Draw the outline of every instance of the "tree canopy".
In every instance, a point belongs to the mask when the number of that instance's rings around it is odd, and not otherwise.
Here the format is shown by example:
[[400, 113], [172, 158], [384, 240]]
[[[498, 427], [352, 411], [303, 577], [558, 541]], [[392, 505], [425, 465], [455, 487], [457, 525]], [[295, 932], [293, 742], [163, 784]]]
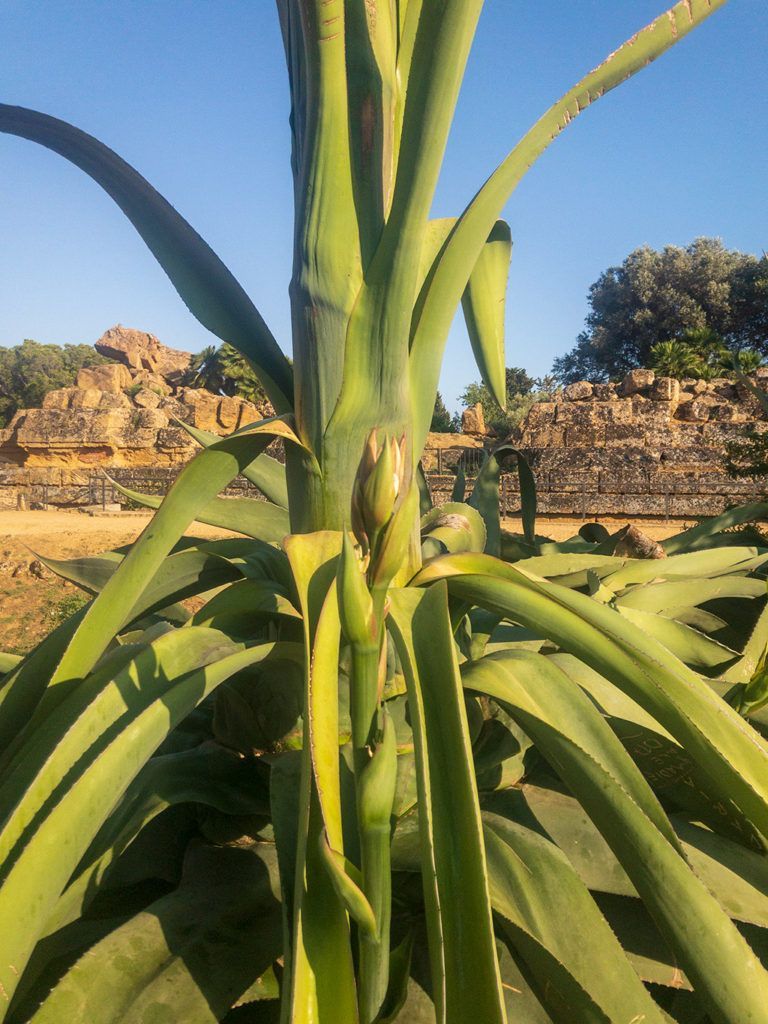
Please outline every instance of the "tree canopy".
[[190, 367], [185, 376], [185, 382], [188, 386], [204, 388], [214, 393], [241, 397], [256, 404], [261, 404], [267, 401], [267, 395], [257, 375], [246, 359], [234, 347], [226, 342], [218, 347], [209, 346], [193, 356]]
[[21, 345], [10, 347], [0, 347], [0, 426], [5, 426], [19, 409], [40, 406], [45, 395], [52, 390], [73, 386], [79, 369], [107, 362], [90, 344], [42, 344], [27, 338]]
[[562, 384], [581, 379], [606, 380], [618, 378], [634, 367], [652, 365], [651, 350], [661, 342], [687, 339], [699, 331], [718, 336], [725, 348], [733, 352], [748, 348], [768, 356], [768, 258], [727, 249], [718, 238], [699, 238], [684, 247], [669, 245], [659, 251], [647, 246], [636, 249], [620, 265], [606, 269], [589, 289], [589, 311], [585, 328], [571, 351], [554, 361], [553, 374]]

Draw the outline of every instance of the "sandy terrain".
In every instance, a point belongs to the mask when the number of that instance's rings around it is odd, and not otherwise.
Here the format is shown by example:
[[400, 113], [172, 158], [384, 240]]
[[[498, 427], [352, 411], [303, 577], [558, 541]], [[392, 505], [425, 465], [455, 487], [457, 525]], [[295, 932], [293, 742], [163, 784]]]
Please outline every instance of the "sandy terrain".
[[[141, 512], [109, 513], [92, 515], [63, 511], [0, 511], [0, 650], [24, 653], [77, 608], [83, 599], [79, 590], [61, 580], [36, 562], [36, 553], [60, 559], [109, 550], [132, 542], [150, 519], [150, 514]], [[542, 518], [538, 522], [538, 531], [557, 540], [566, 539], [577, 532], [583, 520], [563, 517]], [[662, 539], [687, 525], [682, 521], [645, 520], [637, 525], [654, 539]], [[227, 536], [228, 532], [196, 523], [187, 533], [201, 537]], [[612, 531], [624, 525], [628, 520], [605, 518], [604, 525]], [[507, 519], [503, 525], [516, 533], [523, 529], [519, 520]]]

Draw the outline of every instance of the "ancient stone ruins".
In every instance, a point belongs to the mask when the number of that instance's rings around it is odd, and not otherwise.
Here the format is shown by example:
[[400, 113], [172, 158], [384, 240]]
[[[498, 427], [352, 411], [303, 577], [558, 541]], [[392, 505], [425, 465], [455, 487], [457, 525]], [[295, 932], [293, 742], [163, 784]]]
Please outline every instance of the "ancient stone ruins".
[[[732, 480], [724, 470], [725, 442], [751, 426], [760, 429], [765, 417], [747, 386], [723, 378], [710, 381], [656, 377], [652, 370], [632, 370], [620, 385], [579, 382], [566, 387], [558, 401], [534, 404], [514, 444], [525, 452], [536, 473], [541, 513], [594, 517], [599, 515], [689, 517], [715, 514], [732, 505], [766, 493], [766, 480]], [[96, 351], [113, 361], [79, 372], [76, 386], [50, 392], [39, 409], [20, 410], [0, 435], [0, 509], [25, 504], [81, 505], [105, 499], [104, 470], [138, 489], [163, 490], [198, 448], [179, 421], [222, 435], [273, 412], [270, 408], [183, 385], [192, 355], [162, 345], [155, 336], [116, 325], [95, 342]], [[486, 436], [481, 406], [465, 411], [462, 434], [430, 434], [424, 460], [437, 501], [450, 492], [452, 469], [462, 454], [470, 476], [482, 457], [482, 449], [499, 441]], [[515, 513], [514, 473], [505, 478], [506, 512]]]
[[[565, 388], [560, 401], [535, 404], [526, 418], [519, 441], [536, 472], [540, 511], [553, 514], [692, 517], [711, 515], [766, 493], [768, 482], [763, 479], [731, 479], [724, 470], [725, 443], [751, 427], [768, 430], [761, 407], [746, 385], [726, 379], [702, 380], [656, 377], [652, 370], [632, 370], [620, 385], [577, 382]], [[767, 370], [757, 372], [765, 388]]]
[[200, 448], [178, 421], [218, 434], [225, 434], [272, 413], [271, 407], [260, 408], [240, 398], [217, 395], [203, 389], [182, 385], [192, 354], [163, 346], [154, 335], [119, 326], [111, 328], [94, 344], [98, 353], [114, 361], [78, 371], [76, 386], [47, 393], [42, 408], [19, 410], [7, 427], [0, 430], [0, 507], [16, 507], [20, 496], [30, 491], [39, 498], [43, 494], [56, 504], [78, 504], [88, 501], [84, 488], [99, 469], [169, 470], [169, 479]]

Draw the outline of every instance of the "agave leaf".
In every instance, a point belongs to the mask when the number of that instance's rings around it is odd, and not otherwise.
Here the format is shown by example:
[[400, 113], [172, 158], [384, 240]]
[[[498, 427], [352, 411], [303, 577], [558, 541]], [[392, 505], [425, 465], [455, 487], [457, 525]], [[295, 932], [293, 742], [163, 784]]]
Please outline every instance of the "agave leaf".
[[[530, 814], [545, 833], [562, 851], [590, 890], [635, 898], [638, 892], [578, 800], [568, 794], [542, 786], [524, 783], [515, 799], [522, 801], [523, 807], [510, 806], [509, 794], [493, 794], [485, 801], [490, 810], [516, 820], [526, 820]], [[768, 928], [768, 863], [762, 855], [698, 825], [689, 822], [679, 815], [672, 815], [670, 819], [691, 867], [732, 919]]]
[[32, 110], [0, 103], [0, 131], [25, 138], [51, 149], [80, 168], [102, 187], [124, 212], [158, 261], [192, 314], [213, 334], [237, 347], [254, 366], [276, 410], [282, 414], [292, 408], [293, 387], [291, 367], [258, 311], [231, 273], [205, 242], [162, 196], [126, 162], [100, 142], [66, 122]]
[[[527, 965], [535, 983], [535, 991], [555, 1021], [630, 1021], [634, 1016], [654, 1024], [661, 1024], [665, 1020], [626, 958], [616, 938], [598, 910], [587, 889], [562, 852], [555, 845], [533, 831], [494, 814], [484, 813], [485, 837], [492, 902], [511, 944]], [[577, 929], [569, 927], [568, 922], [579, 922]]]
[[273, 436], [281, 436], [300, 445], [291, 427], [280, 419], [262, 421], [251, 426], [248, 432], [224, 439], [199, 453], [183, 470], [169, 490], [156, 514], [137, 540], [119, 567], [87, 610], [51, 679], [51, 684], [85, 675], [94, 665], [118, 630], [129, 620], [133, 609], [165, 558], [199, 511], [266, 447]]
[[[716, 900], [695, 875], [680, 852], [676, 837], [670, 843], [668, 819], [659, 829], [659, 815], [647, 813], [648, 801], [637, 802], [638, 778], [625, 766], [620, 779], [611, 768], [620, 763], [614, 754], [615, 739], [599, 713], [571, 682], [543, 656], [518, 653], [502, 657], [486, 657], [465, 667], [464, 684], [502, 700], [572, 790], [614, 852], [658, 926], [682, 964], [697, 993], [715, 1018], [732, 1024], [751, 1019], [758, 1020], [768, 1002], [768, 974]], [[553, 696], [558, 690], [572, 706], [567, 718], [553, 704]], [[716, 956], [722, 970], [714, 977], [710, 967]], [[627, 778], [633, 782], [633, 794], [624, 786]]]
[[520, 487], [523, 528], [526, 543], [535, 547], [536, 490], [533, 475], [523, 454], [511, 445], [504, 444], [497, 447], [486, 459], [475, 481], [469, 503], [479, 511], [486, 525], [487, 535], [486, 552], [499, 557], [501, 549], [501, 537], [499, 487], [501, 468], [499, 457], [504, 453], [515, 454]]
[[[412, 324], [410, 369], [412, 392], [431, 396], [436, 392], [445, 342], [452, 319], [473, 268], [491, 229], [512, 193], [536, 159], [568, 124], [594, 101], [644, 67], [677, 42], [723, 4], [726, 0], [682, 0], [621, 46], [570, 90], [538, 120], [485, 182], [465, 209], [442, 250], [439, 262], [431, 276], [418, 318]], [[420, 452], [428, 433], [431, 410], [421, 406], [417, 411], [414, 448]]]
[[738, 653], [695, 629], [673, 619], [632, 607], [620, 606], [618, 610], [623, 617], [634, 623], [648, 635], [656, 639], [684, 663], [691, 666], [704, 669], [715, 668], [732, 662], [738, 658]]
[[22, 660], [22, 656], [4, 652], [0, 652], [0, 676], [8, 673], [18, 666], [18, 665]]
[[258, 787], [260, 775], [256, 763], [213, 742], [207, 742], [188, 750], [153, 757], [130, 784], [119, 804], [101, 828], [81, 860], [46, 925], [47, 933], [54, 932], [79, 916], [103, 886], [109, 887], [109, 872], [114, 863], [146, 825], [169, 806], [189, 802], [211, 806], [226, 814], [243, 815], [264, 812], [263, 799]]
[[447, 551], [453, 553], [460, 551], [483, 551], [486, 541], [486, 529], [482, 518], [476, 509], [462, 502], [451, 502], [434, 508], [421, 517], [422, 553], [425, 559]]
[[417, 586], [446, 576], [452, 593], [517, 621], [560, 645], [628, 694], [670, 732], [710, 777], [712, 792], [737, 805], [762, 834], [768, 838], [768, 750], [759, 735], [689, 669], [662, 646], [612, 609], [570, 589], [530, 578], [517, 568], [484, 555], [465, 554], [439, 557], [423, 569], [412, 581]]
[[506, 295], [512, 247], [511, 235], [509, 225], [503, 221], [497, 221], [491, 231], [472, 272], [462, 298], [462, 305], [474, 356], [482, 378], [497, 403], [502, 409], [506, 409], [505, 317]]
[[712, 537], [723, 531], [744, 523], [768, 518], [768, 502], [756, 502], [728, 510], [716, 517], [703, 520], [695, 526], [675, 534], [660, 543], [668, 555], [691, 551], [707, 547]]
[[494, 941], [480, 815], [471, 765], [471, 753], [464, 702], [453, 641], [445, 586], [439, 585], [424, 591], [409, 589], [392, 591], [390, 620], [408, 689], [408, 700], [417, 759], [423, 887], [428, 921], [433, 991], [437, 1021], [441, 1024], [459, 1024], [475, 1017], [489, 1024], [506, 1021]]
[[676, 607], [695, 607], [708, 601], [724, 597], [734, 597], [751, 598], [766, 596], [767, 590], [765, 580], [750, 577], [736, 576], [720, 576], [712, 579], [700, 578], [693, 581], [658, 583], [650, 583], [630, 588], [615, 599], [616, 607], [637, 609], [641, 611], [662, 613]]
[[768, 649], [768, 606], [762, 612], [744, 648], [741, 658], [724, 672], [721, 677], [725, 681], [746, 684], [755, 672], [760, 661]]
[[[290, 524], [287, 510], [269, 502], [251, 498], [234, 498], [214, 497], [195, 515], [195, 521], [221, 528], [228, 529], [265, 542], [280, 542], [290, 531]], [[162, 496], [142, 493], [128, 488], [112, 479], [111, 484], [126, 497], [148, 508], [159, 509], [164, 499]]]
[[[144, 593], [138, 614], [143, 616], [166, 605], [243, 578], [237, 564], [203, 550], [188, 549], [171, 555], [164, 561]], [[100, 592], [125, 557], [115, 551], [95, 556], [86, 556], [69, 560], [57, 560], [38, 555], [41, 562], [54, 573], [93, 595]]]
[[[320, 850], [326, 831], [313, 774], [309, 714], [304, 716], [304, 738], [298, 782], [285, 772], [273, 784], [273, 803], [284, 903], [290, 915], [285, 955], [284, 1008], [289, 1020], [308, 1021], [330, 1014], [345, 1024], [357, 1021], [357, 1005], [349, 923], [344, 906], [331, 880], [328, 865]], [[304, 535], [291, 535], [283, 542], [292, 570], [304, 623], [305, 667], [305, 708], [313, 706], [311, 667], [315, 641], [327, 595], [334, 580], [342, 538], [340, 533], [327, 531]], [[324, 722], [326, 727], [338, 713], [338, 705], [324, 709]], [[338, 730], [335, 749], [338, 772]]]
[[[285, 466], [264, 452], [255, 458], [253, 462], [244, 468], [241, 475], [258, 487], [269, 501], [282, 508], [288, 509], [288, 496]], [[178, 421], [183, 428], [204, 448], [216, 443], [221, 439], [220, 435], [209, 432], [193, 426], [182, 421]]]
[[602, 580], [605, 585], [617, 593], [627, 587], [648, 583], [653, 580], [668, 580], [680, 577], [687, 580], [695, 580], [701, 577], [716, 577], [724, 574], [750, 572], [768, 560], [768, 555], [760, 555], [756, 548], [737, 546], [710, 549], [675, 555], [662, 559], [633, 559], [626, 562], [624, 566]]
[[63, 1020], [93, 1024], [139, 1024], [153, 1018], [172, 1024], [215, 1024], [271, 966], [281, 952], [281, 932], [274, 848], [265, 844], [254, 844], [250, 849], [201, 848], [188, 863], [180, 888], [154, 903], [96, 944], [65, 974], [31, 1019], [36, 1024], [58, 1024]]
[[223, 631], [229, 636], [245, 639], [253, 638], [266, 617], [302, 618], [293, 605], [282, 587], [270, 581], [255, 579], [243, 579], [214, 595], [192, 618], [192, 624], [206, 626]]
[[[197, 652], [199, 668], [190, 670], [187, 652], [193, 648], [194, 631], [186, 629], [164, 635], [137, 657], [152, 657], [155, 671], [149, 675], [133, 662], [88, 704], [46, 758], [43, 737], [27, 755], [40, 768], [33, 784], [27, 784], [28, 771], [19, 770], [19, 798], [0, 835], [3, 857], [0, 897], [0, 981], [10, 998], [20, 974], [65, 885], [104, 821], [134, 778], [171, 729], [224, 680], [236, 672], [269, 656], [276, 646], [270, 643], [241, 652], [218, 633], [198, 628], [201, 641], [211, 640], [208, 655]], [[17, 917], [20, 904], [29, 908], [22, 921]], [[182, 675], [166, 674], [178, 661]], [[79, 694], [76, 690], [71, 699], [79, 711]], [[208, 664], [218, 648], [224, 656]], [[53, 739], [57, 722], [55, 716], [49, 730]], [[66, 715], [67, 701], [58, 712], [61, 719]]]

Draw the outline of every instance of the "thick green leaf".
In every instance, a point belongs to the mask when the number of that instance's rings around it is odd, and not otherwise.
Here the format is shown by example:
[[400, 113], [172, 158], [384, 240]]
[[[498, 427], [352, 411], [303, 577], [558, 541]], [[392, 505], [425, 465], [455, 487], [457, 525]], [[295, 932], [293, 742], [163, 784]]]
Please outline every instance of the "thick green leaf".
[[505, 315], [507, 286], [512, 248], [510, 227], [505, 221], [497, 221], [481, 251], [462, 298], [462, 304], [467, 327], [475, 359], [483, 380], [501, 409], [506, 409]]
[[616, 607], [637, 609], [646, 612], [667, 612], [670, 608], [683, 607], [694, 607], [716, 598], [731, 597], [754, 598], [767, 595], [766, 580], [741, 576], [719, 576], [713, 579], [701, 578], [679, 582], [651, 583], [629, 588], [615, 600]]
[[119, 804], [101, 828], [81, 860], [46, 925], [46, 932], [53, 932], [79, 916], [105, 884], [109, 888], [109, 872], [115, 862], [147, 824], [168, 807], [188, 802], [211, 806], [225, 814], [242, 815], [262, 813], [266, 810], [263, 791], [259, 787], [261, 776], [257, 763], [215, 743], [207, 742], [191, 749], [153, 757], [138, 774], [126, 791]]
[[[349, 921], [320, 849], [326, 831], [313, 773], [309, 715], [304, 715], [304, 740], [298, 777], [289, 788], [287, 773], [273, 787], [273, 803], [278, 819], [276, 828], [284, 901], [292, 911], [287, 924], [289, 943], [285, 953], [284, 1012], [291, 1024], [305, 1024], [331, 1016], [342, 1024], [356, 1024], [358, 1016]], [[305, 709], [314, 706], [311, 670], [316, 636], [328, 593], [335, 577], [342, 534], [327, 531], [312, 534], [288, 536], [284, 543], [294, 577], [304, 624], [305, 664]], [[325, 708], [325, 726], [338, 714], [338, 706]], [[336, 768], [338, 772], [338, 744], [336, 748]]]
[[143, 239], [194, 316], [215, 335], [239, 349], [254, 365], [276, 410], [282, 414], [293, 407], [293, 387], [291, 367], [258, 311], [234, 277], [207, 244], [160, 194], [126, 162], [96, 139], [63, 121], [32, 110], [0, 103], [0, 130], [43, 145], [67, 159], [93, 178], [121, 208]]
[[661, 1024], [664, 1018], [637, 976], [585, 886], [564, 855], [553, 843], [527, 828], [493, 814], [484, 814], [485, 835], [491, 896], [495, 911], [504, 918], [504, 927], [513, 946], [527, 964], [541, 1001], [555, 1021], [622, 1022], [635, 1018]]
[[[288, 496], [285, 466], [264, 452], [256, 457], [253, 462], [244, 468], [241, 475], [258, 487], [269, 501], [282, 508], [288, 509]], [[204, 448], [216, 443], [221, 439], [219, 435], [198, 428], [180, 421], [183, 428]]]
[[[2, 830], [2, 887], [0, 891], [0, 983], [10, 999], [26, 961], [71, 874], [116, 803], [168, 732], [217, 686], [236, 672], [269, 656], [277, 646], [271, 643], [240, 652], [223, 635], [197, 627], [168, 633], [142, 652], [82, 709], [78, 690], [70, 697], [78, 713], [63, 738], [46, 757], [45, 736], [26, 755], [37, 768], [32, 785], [22, 762], [17, 770], [20, 783], [18, 801]], [[194, 635], [211, 642], [207, 653], [195, 649]], [[57, 732], [56, 714], [47, 725], [53, 739]], [[68, 701], [64, 701], [57, 715], [66, 721]], [[189, 663], [202, 658], [202, 667], [194, 669]], [[17, 913], [20, 905], [27, 909], [21, 921]], [[211, 662], [217, 650], [223, 657]], [[150, 659], [151, 674], [144, 662]]]
[[392, 591], [390, 619], [408, 689], [408, 700], [418, 767], [422, 872], [427, 913], [434, 998], [439, 1024], [462, 1024], [474, 1018], [489, 1024], [505, 1020], [498, 965], [494, 944], [480, 815], [471, 765], [471, 749], [445, 588], [439, 584], [426, 591], [410, 589]]
[[494, 449], [486, 458], [475, 480], [469, 504], [478, 509], [486, 525], [487, 535], [486, 552], [498, 557], [501, 552], [501, 536], [499, 486], [502, 468], [500, 457], [506, 454], [515, 456], [520, 486], [523, 525], [525, 541], [535, 547], [536, 491], [534, 477], [523, 454], [511, 445], [503, 444]]
[[445, 552], [456, 553], [460, 551], [483, 551], [486, 543], [486, 530], [482, 517], [476, 509], [462, 502], [450, 502], [432, 509], [421, 518], [422, 555], [425, 559]]
[[706, 548], [714, 535], [744, 523], [768, 518], [768, 503], [758, 502], [728, 510], [719, 516], [704, 520], [693, 527], [675, 534], [660, 543], [668, 555]]
[[274, 847], [263, 844], [246, 849], [199, 848], [187, 865], [180, 889], [154, 903], [96, 944], [70, 969], [32, 1017], [33, 1024], [146, 1024], [150, 1020], [169, 1024], [216, 1024], [271, 966], [281, 953], [281, 931]]
[[622, 616], [635, 624], [644, 632], [655, 639], [686, 664], [703, 669], [726, 665], [738, 657], [738, 653], [691, 627], [673, 619], [632, 607], [620, 606], [618, 610]]
[[[708, 889], [697, 878], [678, 849], [677, 839], [669, 841], [670, 825], [665, 819], [663, 830], [657, 827], [658, 814], [650, 815], [636, 799], [637, 777], [632, 795], [623, 783], [633, 775], [625, 766], [621, 779], [611, 768], [620, 762], [615, 756], [614, 737], [591, 702], [545, 657], [517, 652], [500, 658], [486, 657], [465, 667], [464, 684], [503, 701], [574, 793], [612, 849], [660, 929], [681, 962], [698, 995], [715, 1019], [733, 1024], [749, 1021], [759, 1022], [768, 1003], [768, 974]], [[572, 702], [571, 714], [565, 717], [552, 700], [556, 693], [565, 698], [564, 707]], [[720, 969], [715, 976], [710, 968], [716, 961]]]
[[529, 577], [518, 568], [483, 555], [463, 554], [436, 559], [413, 579], [419, 585], [447, 576], [451, 593], [517, 621], [571, 652], [629, 695], [671, 733], [686, 751], [708, 774], [713, 792], [736, 804], [763, 835], [768, 839], [768, 750], [762, 738], [688, 667], [618, 612], [580, 593]]
[[[682, 0], [647, 27], [633, 36], [570, 90], [541, 117], [484, 183], [462, 214], [443, 248], [438, 262], [427, 282], [425, 295], [412, 325], [410, 371], [414, 394], [435, 395], [444, 347], [454, 313], [488, 235], [514, 189], [538, 157], [567, 125], [594, 101], [644, 67], [679, 40], [723, 4], [726, 0]], [[429, 429], [431, 408], [419, 407], [417, 414], [415, 448], [420, 452]]]
[[145, 528], [119, 567], [87, 610], [51, 679], [51, 684], [85, 675], [94, 665], [118, 630], [131, 619], [133, 609], [168, 554], [199, 511], [266, 447], [272, 437], [281, 436], [299, 444], [293, 429], [280, 419], [260, 421], [246, 432], [223, 440], [199, 453], [178, 476], [152, 520]]
[[[230, 530], [267, 542], [281, 542], [290, 531], [290, 523], [287, 510], [269, 502], [251, 498], [234, 498], [214, 497], [195, 514], [195, 521]], [[164, 499], [162, 496], [141, 493], [128, 488], [113, 480], [112, 484], [122, 494], [133, 501], [148, 508], [159, 509]]]

